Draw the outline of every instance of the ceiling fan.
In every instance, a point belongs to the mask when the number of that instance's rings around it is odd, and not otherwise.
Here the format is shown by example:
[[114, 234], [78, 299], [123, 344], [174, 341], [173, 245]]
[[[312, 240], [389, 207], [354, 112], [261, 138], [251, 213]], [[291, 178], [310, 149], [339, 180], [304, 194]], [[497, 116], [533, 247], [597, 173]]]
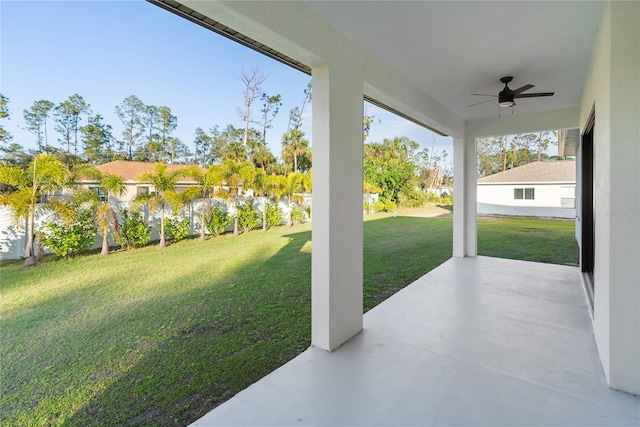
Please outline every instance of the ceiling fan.
[[[513, 80], [512, 76], [501, 77], [500, 81], [505, 84], [504, 88], [498, 95], [478, 94], [470, 94], [476, 96], [488, 96], [493, 98], [497, 98], [500, 107], [512, 107], [516, 105], [515, 100], [517, 98], [529, 98], [538, 97], [553, 96], [555, 92], [527, 93], [522, 93], [534, 87], [534, 85], [528, 84], [512, 91], [507, 84]], [[489, 100], [469, 105], [469, 107], [493, 101], [496, 99]]]

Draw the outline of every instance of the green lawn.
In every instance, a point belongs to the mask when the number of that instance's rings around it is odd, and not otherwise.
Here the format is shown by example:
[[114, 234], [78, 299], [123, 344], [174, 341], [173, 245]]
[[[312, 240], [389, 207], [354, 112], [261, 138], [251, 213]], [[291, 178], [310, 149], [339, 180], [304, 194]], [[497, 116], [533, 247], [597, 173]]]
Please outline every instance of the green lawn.
[[[0, 269], [2, 311], [0, 348], [1, 374], [0, 420], [7, 426], [90, 425], [186, 425], [303, 351], [310, 344], [310, 224], [291, 228], [281, 227], [265, 233], [258, 231], [237, 237], [224, 236], [206, 241], [188, 240], [160, 250], [150, 246], [130, 252], [116, 252], [108, 256], [88, 255], [69, 260], [48, 260], [33, 268], [22, 268], [19, 263], [4, 263]], [[365, 311], [450, 257], [452, 225], [450, 218], [391, 217], [377, 214], [364, 223], [365, 243], [364, 295]], [[481, 237], [487, 230], [495, 241], [501, 235], [518, 240], [517, 227], [535, 228], [529, 223], [511, 227], [511, 220], [479, 224]], [[568, 238], [567, 223], [561, 224], [562, 232], [554, 231], [555, 241]], [[485, 255], [504, 256], [514, 253], [511, 247], [500, 255], [481, 250]], [[526, 236], [548, 232], [538, 228], [526, 231]]]
[[574, 235], [574, 220], [552, 220], [522, 217], [478, 217], [478, 251], [479, 255], [540, 262], [573, 265], [578, 265], [578, 246]]

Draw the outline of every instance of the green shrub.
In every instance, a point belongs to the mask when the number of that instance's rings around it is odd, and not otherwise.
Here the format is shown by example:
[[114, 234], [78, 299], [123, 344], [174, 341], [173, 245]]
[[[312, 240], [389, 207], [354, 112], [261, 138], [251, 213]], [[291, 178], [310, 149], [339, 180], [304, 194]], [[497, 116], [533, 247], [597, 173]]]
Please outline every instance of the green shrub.
[[130, 211], [124, 207], [120, 212], [122, 217], [122, 220], [118, 227], [118, 231], [114, 232], [115, 241], [123, 247], [129, 249], [143, 246], [149, 242], [150, 238], [150, 227], [147, 226], [143, 220], [139, 211]]
[[238, 225], [246, 232], [247, 232], [258, 227], [260, 220], [258, 212], [254, 210], [251, 201], [246, 201], [246, 202], [237, 206]]
[[89, 249], [93, 246], [95, 237], [97, 232], [93, 225], [92, 215], [87, 212], [81, 214], [78, 218], [76, 222], [68, 226], [60, 225], [54, 222], [47, 223], [44, 227], [43, 240], [44, 245], [50, 249], [57, 255], [64, 257], [72, 256], [83, 250]]
[[266, 203], [264, 208], [265, 210], [264, 217], [265, 215], [266, 229], [271, 228], [277, 226], [282, 222], [283, 214], [279, 207], [277, 202], [274, 201]]
[[205, 224], [206, 229], [208, 233], [217, 236], [224, 233], [226, 228], [231, 222], [234, 219], [228, 213], [227, 211], [222, 209], [218, 204], [211, 209], [211, 216], [209, 220]]
[[390, 200], [386, 200], [382, 198], [381, 198], [373, 205], [375, 213], [376, 212], [392, 212], [396, 210], [396, 203]]
[[291, 210], [290, 214], [291, 218], [291, 222], [293, 226], [296, 222], [301, 223], [303, 223], [305, 218], [304, 211], [300, 209], [297, 205], [293, 204]]
[[434, 193], [428, 193], [426, 196], [426, 200], [435, 203], [439, 205], [453, 205], [453, 197], [451, 194], [447, 194], [443, 196], [438, 195]]
[[390, 200], [386, 200], [385, 202], [384, 200], [384, 206], [383, 210], [387, 212], [390, 212], [395, 211], [397, 206], [396, 203]]
[[164, 226], [165, 236], [166, 240], [171, 240], [178, 241], [184, 239], [188, 234], [190, 230], [190, 223], [188, 218], [179, 219], [166, 217], [164, 220]]
[[421, 191], [414, 191], [407, 195], [407, 199], [401, 204], [404, 206], [415, 207], [419, 207], [424, 205], [427, 200], [427, 196]]

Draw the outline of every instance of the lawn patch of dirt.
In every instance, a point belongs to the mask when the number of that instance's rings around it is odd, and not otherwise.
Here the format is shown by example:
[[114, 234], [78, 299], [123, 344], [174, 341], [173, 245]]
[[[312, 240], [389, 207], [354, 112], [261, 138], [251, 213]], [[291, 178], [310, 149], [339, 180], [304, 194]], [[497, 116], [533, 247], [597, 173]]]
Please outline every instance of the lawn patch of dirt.
[[397, 213], [402, 216], [425, 217], [451, 217], [453, 213], [449, 210], [430, 203], [423, 206], [414, 208], [408, 207], [401, 207], [397, 209]]

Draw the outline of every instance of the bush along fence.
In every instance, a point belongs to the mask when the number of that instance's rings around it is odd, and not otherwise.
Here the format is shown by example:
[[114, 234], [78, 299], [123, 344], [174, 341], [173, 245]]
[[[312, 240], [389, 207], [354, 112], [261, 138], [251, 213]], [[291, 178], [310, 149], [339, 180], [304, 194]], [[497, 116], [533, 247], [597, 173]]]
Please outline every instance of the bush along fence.
[[[171, 242], [198, 235], [202, 237], [215, 236], [234, 231], [236, 217], [239, 232], [248, 232], [255, 229], [265, 230], [277, 226], [311, 221], [311, 196], [300, 194], [288, 199], [275, 200], [265, 197], [240, 197], [232, 202], [221, 199], [197, 199], [186, 205], [176, 212], [165, 210], [164, 227], [161, 226], [161, 213], [157, 210], [152, 212], [147, 204], [137, 207], [130, 203], [109, 203], [113, 214], [108, 226], [107, 246], [113, 248], [133, 249], [159, 240], [161, 227], [163, 228], [166, 241]], [[90, 212], [80, 212], [71, 223], [64, 224], [53, 211], [42, 211], [36, 217], [36, 253], [40, 255], [51, 253], [64, 257], [72, 256], [80, 252], [99, 249], [103, 246], [103, 236], [99, 233], [95, 218]], [[14, 223], [10, 211], [4, 207], [0, 207], [0, 259], [19, 259], [23, 257], [26, 240], [26, 235], [24, 227]]]

